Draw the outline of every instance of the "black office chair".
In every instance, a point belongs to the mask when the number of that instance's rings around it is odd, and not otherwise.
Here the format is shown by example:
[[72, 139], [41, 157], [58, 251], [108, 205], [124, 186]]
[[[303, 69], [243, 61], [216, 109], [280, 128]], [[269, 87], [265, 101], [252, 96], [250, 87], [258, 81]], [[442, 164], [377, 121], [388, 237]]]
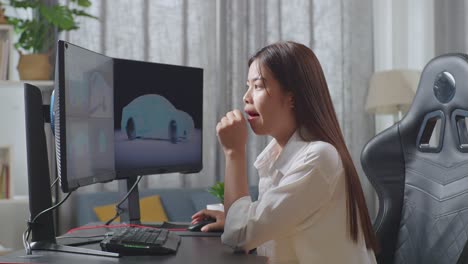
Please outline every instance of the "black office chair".
[[379, 199], [379, 210], [374, 225], [382, 250], [378, 256], [378, 263], [439, 264], [457, 263], [468, 237], [468, 133], [466, 119], [468, 120], [468, 54], [447, 54], [431, 60], [423, 70], [416, 95], [408, 112], [402, 120], [370, 140], [364, 148], [361, 155], [361, 161], [364, 171], [377, 192]]

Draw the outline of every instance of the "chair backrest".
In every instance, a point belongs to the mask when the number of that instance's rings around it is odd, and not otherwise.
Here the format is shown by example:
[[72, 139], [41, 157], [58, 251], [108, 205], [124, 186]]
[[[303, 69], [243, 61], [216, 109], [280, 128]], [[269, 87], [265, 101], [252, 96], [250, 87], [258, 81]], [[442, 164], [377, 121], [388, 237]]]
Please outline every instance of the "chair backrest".
[[464, 54], [447, 54], [431, 60], [423, 70], [416, 95], [408, 112], [402, 120], [370, 140], [362, 151], [361, 160], [364, 171], [376, 190], [379, 197], [379, 210], [374, 225], [382, 249], [378, 257], [378, 263], [406, 263], [410, 264], [427, 263], [456, 263], [468, 237], [468, 134], [466, 120], [468, 116], [468, 56]]

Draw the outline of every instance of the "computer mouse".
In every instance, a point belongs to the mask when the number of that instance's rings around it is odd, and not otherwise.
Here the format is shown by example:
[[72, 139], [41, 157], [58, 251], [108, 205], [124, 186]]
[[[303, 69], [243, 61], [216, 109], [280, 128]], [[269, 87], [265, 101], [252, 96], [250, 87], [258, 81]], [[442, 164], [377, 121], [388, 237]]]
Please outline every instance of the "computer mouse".
[[198, 222], [194, 224], [191, 224], [187, 229], [188, 231], [199, 232], [200, 232], [202, 227], [208, 224], [216, 222], [216, 220], [211, 218], [207, 219], [205, 219]]

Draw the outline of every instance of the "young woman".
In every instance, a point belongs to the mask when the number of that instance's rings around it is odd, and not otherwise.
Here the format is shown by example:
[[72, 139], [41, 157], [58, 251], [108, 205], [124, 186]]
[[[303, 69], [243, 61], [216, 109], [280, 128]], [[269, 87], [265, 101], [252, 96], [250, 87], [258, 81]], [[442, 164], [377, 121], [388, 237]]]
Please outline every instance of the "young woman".
[[[257, 248], [257, 254], [268, 256], [271, 263], [336, 263], [359, 264], [376, 263], [374, 252], [378, 248], [358, 176], [343, 138], [321, 66], [313, 52], [304, 45], [292, 42], [279, 42], [262, 48], [250, 59], [244, 110], [246, 117], [238, 110], [229, 111], [216, 126], [219, 141], [223, 148], [226, 162], [225, 175], [225, 212], [203, 210], [193, 215], [193, 224], [207, 217], [215, 218], [216, 222], [203, 227], [202, 231], [225, 229], [221, 240], [226, 244], [245, 251]], [[259, 173], [259, 201], [252, 202], [248, 192], [246, 165], [247, 122], [256, 135], [269, 135], [274, 138], [259, 156], [254, 164]]]

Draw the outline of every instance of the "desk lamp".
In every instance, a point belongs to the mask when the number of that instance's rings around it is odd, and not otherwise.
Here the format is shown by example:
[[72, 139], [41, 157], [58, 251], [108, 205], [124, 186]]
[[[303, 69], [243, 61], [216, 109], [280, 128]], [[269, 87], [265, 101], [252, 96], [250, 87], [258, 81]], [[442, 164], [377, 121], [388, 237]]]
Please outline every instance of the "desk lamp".
[[403, 113], [406, 112], [411, 104], [417, 88], [420, 77], [420, 72], [415, 70], [390, 70], [388, 71], [375, 72], [371, 77], [369, 90], [367, 96], [365, 108], [367, 112], [377, 114], [394, 114], [394, 123], [401, 120]]

